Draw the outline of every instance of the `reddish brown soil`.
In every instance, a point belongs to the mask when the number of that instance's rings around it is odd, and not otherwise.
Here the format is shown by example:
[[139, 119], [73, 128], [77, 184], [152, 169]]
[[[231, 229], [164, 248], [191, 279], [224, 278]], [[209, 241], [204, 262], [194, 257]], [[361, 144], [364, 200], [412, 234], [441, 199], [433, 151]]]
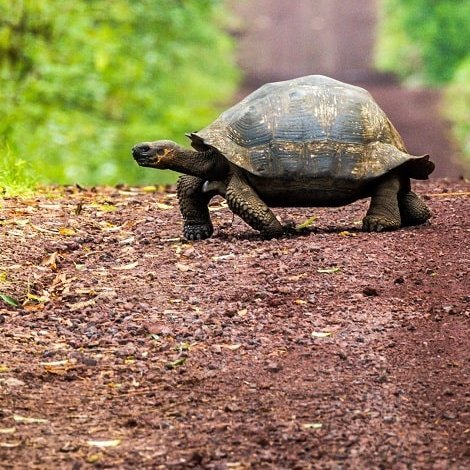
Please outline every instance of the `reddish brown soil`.
[[218, 200], [211, 207], [216, 230], [213, 239], [190, 244], [180, 239], [181, 223], [173, 191], [150, 192], [129, 188], [84, 191], [76, 188], [54, 189], [31, 200], [5, 200], [0, 211], [0, 293], [17, 300], [22, 306], [0, 306], [0, 467], [5, 468], [184, 468], [235, 469], [260, 468], [383, 468], [462, 469], [470, 467], [470, 390], [469, 386], [470, 282], [469, 276], [470, 184], [436, 180], [416, 186], [436, 214], [429, 225], [386, 233], [361, 233], [357, 226], [366, 209], [365, 200], [339, 209], [293, 209], [276, 211], [284, 218], [301, 223], [313, 214], [318, 218], [304, 235], [264, 242]]

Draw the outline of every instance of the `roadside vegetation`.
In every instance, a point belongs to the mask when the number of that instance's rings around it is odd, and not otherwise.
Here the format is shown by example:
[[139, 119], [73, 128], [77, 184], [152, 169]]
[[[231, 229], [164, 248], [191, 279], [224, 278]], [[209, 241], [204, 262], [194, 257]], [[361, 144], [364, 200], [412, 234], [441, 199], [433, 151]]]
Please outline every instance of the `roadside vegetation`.
[[443, 107], [443, 112], [452, 125], [453, 133], [467, 162], [470, 166], [470, 16], [470, 1], [441, 0], [437, 2], [433, 0], [382, 0], [381, 17], [376, 55], [378, 69], [395, 73], [411, 85], [415, 84], [433, 86], [441, 86], [445, 88]]
[[174, 176], [163, 173], [143, 171], [130, 158], [130, 148], [137, 141], [164, 138], [184, 141], [184, 132], [195, 130], [215, 117], [220, 106], [231, 97], [237, 85], [238, 73], [234, 63], [232, 41], [224, 29], [223, 4], [218, 0], [142, 0], [138, 2], [96, 0], [92, 2], [84, 0], [5, 0], [0, 3], [0, 100], [3, 106], [0, 121], [0, 191], [4, 194], [18, 193], [31, 187], [35, 180], [44, 183], [77, 183], [82, 185], [159, 182], [171, 182]]

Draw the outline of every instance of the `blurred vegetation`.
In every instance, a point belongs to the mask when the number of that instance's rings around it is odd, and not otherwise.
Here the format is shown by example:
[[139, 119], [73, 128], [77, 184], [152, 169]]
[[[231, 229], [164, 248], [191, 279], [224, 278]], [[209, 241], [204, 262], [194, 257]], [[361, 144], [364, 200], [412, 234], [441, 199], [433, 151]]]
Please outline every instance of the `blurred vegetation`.
[[470, 55], [459, 67], [456, 72], [446, 91], [445, 100], [446, 105], [445, 110], [446, 116], [452, 124], [453, 131], [457, 141], [459, 142], [463, 154], [466, 158], [468, 168], [470, 169]]
[[431, 85], [440, 85], [446, 87], [444, 104], [445, 114], [452, 124], [454, 134], [464, 153], [470, 162], [470, 0], [382, 0], [378, 42], [376, 53], [376, 61], [378, 69], [394, 72], [407, 82]]
[[170, 139], [185, 143], [184, 132], [197, 130], [210, 122], [218, 113], [215, 107], [230, 98], [237, 84], [238, 73], [234, 63], [232, 42], [223, 29], [226, 16], [219, 0], [209, 0], [2, 0], [0, 4], [0, 101], [3, 105], [0, 121], [0, 186], [6, 186], [15, 174], [11, 169], [12, 161], [25, 161], [21, 172], [16, 174], [19, 179], [27, 167], [40, 182], [77, 183], [85, 185], [174, 181], [174, 174], [141, 169], [132, 160], [130, 149], [134, 143], [145, 140]]
[[0, 198], [3, 196], [9, 197], [19, 195], [27, 195], [32, 192], [36, 181], [30, 168], [27, 164], [25, 160], [19, 159], [15, 156], [7, 146], [2, 147], [4, 148], [0, 148]]

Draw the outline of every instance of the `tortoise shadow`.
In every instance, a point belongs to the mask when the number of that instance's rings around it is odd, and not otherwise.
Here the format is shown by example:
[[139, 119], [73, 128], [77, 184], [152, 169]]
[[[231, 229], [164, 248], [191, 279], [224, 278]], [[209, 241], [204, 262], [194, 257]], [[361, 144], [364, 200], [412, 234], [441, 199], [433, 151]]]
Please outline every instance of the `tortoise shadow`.
[[[356, 226], [337, 226], [317, 227], [304, 229], [297, 231], [295, 229], [279, 238], [280, 240], [285, 239], [294, 239], [302, 237], [307, 237], [313, 234], [315, 235], [328, 234], [337, 234], [348, 233], [353, 234], [364, 233], [361, 229]], [[233, 227], [219, 227], [219, 229], [215, 235], [215, 238], [222, 240], [226, 240], [233, 241], [237, 240], [250, 241], [269, 241], [269, 239], [264, 238], [257, 232], [250, 230], [245, 230], [242, 232], [233, 231]]]

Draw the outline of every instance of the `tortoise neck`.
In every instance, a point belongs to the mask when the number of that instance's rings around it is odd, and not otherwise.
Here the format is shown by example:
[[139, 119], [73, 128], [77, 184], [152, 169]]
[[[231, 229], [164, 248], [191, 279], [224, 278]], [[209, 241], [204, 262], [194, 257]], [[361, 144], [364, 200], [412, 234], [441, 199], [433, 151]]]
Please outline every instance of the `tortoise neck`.
[[180, 148], [173, 160], [172, 169], [179, 172], [190, 175], [199, 177], [205, 179], [215, 180], [224, 178], [229, 173], [229, 165], [225, 157], [215, 150], [213, 148], [206, 151], [196, 151], [184, 148]]

